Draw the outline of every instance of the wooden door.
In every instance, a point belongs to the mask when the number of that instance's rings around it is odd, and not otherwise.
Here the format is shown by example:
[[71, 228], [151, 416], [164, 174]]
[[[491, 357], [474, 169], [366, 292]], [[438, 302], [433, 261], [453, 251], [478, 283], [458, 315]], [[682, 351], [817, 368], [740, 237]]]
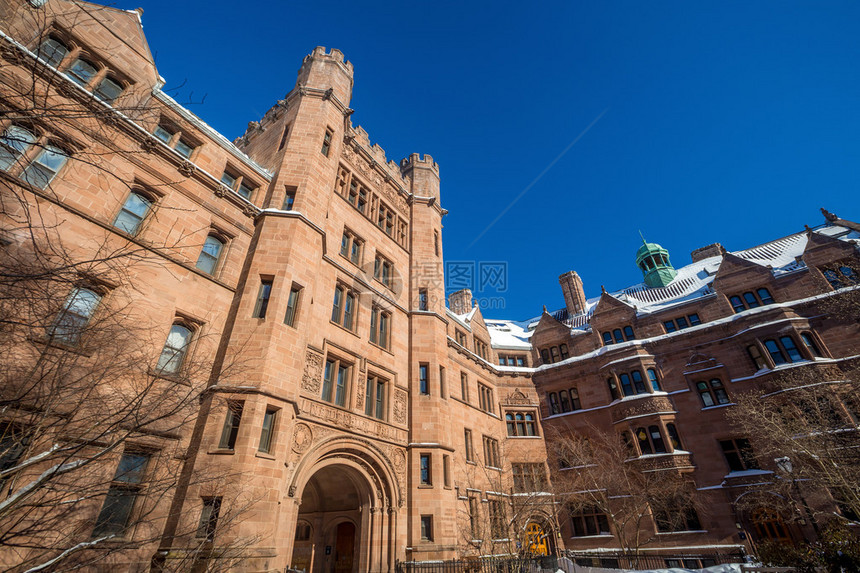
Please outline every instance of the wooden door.
[[355, 542], [355, 526], [349, 522], [339, 523], [336, 530], [335, 555], [335, 564], [334, 569], [335, 573], [352, 573], [353, 569]]
[[526, 534], [528, 549], [533, 555], [548, 555], [547, 537], [540, 525], [534, 522], [530, 522], [527, 526], [526, 530]]

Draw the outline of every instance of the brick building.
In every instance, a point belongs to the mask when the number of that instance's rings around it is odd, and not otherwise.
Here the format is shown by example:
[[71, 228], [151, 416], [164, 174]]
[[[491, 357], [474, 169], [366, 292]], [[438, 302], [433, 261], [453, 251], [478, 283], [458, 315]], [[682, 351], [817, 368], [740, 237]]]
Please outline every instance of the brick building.
[[[713, 511], [702, 517], [701, 530], [667, 534], [658, 547], [740, 547], [733, 493], [752, 473], [738, 475], [721, 451], [747, 447], [721, 417], [735, 390], [787, 366], [835, 364], [857, 352], [857, 328], [809, 312], [813, 300], [855, 279], [858, 225], [840, 220], [745, 251], [727, 253], [716, 244], [694, 252], [692, 264], [675, 270], [659, 245], [645, 244], [636, 256], [646, 283], [589, 301], [575, 272], [559, 277], [567, 308], [531, 321], [484, 320], [469, 291], [444, 294], [440, 168], [429, 155], [414, 154], [396, 163], [349, 118], [354, 66], [337, 50], [314, 49], [302, 62], [295, 87], [232, 143], [165, 94], [141, 27], [141, 13], [64, 0], [30, 1], [0, 7], [2, 107], [0, 158], [4, 194], [25, 199], [0, 213], [0, 230], [6, 248], [39, 250], [17, 223], [22, 215], [57, 234], [79, 260], [93, 259], [106, 248], [142, 253], [159, 264], [135, 266], [113, 283], [85, 275], [65, 289], [48, 337], [71, 353], [94, 319], [120, 305], [149, 331], [150, 375], [163, 385], [183, 374], [200, 393], [192, 414], [171, 433], [132, 434], [107, 456], [114, 468], [137, 463], [133, 490], [120, 470], [106, 469], [104, 493], [82, 502], [73, 520], [85, 541], [103, 530], [138, 544], [109, 563], [136, 570], [169, 565], [193, 551], [239, 546], [246, 570], [391, 571], [395, 562], [614, 546], [612, 532], [601, 531], [597, 517], [569, 516], [552, 499], [549, 474], [560, 470], [543, 437], [551, 426], [628, 432], [637, 454], [694, 474], [696, 485], [712, 497]], [[147, 481], [162, 457], [178, 478], [158, 500], [146, 500]], [[229, 499], [243, 500], [240, 518], [224, 524]], [[25, 448], [6, 448], [6, 468], [29, 455]], [[11, 497], [30, 475], [24, 470], [1, 495]], [[130, 526], [151, 503], [147, 527]], [[4, 556], [7, 565], [27, 558], [23, 551]], [[192, 475], [221, 476], [221, 480], [194, 480]], [[195, 359], [207, 366], [189, 373]]]

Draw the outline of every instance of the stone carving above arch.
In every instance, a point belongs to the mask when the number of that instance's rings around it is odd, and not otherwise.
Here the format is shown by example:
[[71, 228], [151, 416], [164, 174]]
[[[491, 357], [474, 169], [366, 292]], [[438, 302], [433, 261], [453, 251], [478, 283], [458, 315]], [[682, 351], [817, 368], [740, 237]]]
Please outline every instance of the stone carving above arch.
[[322, 354], [308, 348], [306, 355], [306, 360], [301, 385], [302, 389], [314, 394], [318, 394], [321, 389], [323, 358]]
[[517, 388], [513, 392], [509, 393], [505, 399], [502, 403], [503, 405], [514, 406], [520, 406], [524, 405], [529, 406], [537, 406], [537, 404], [531, 400], [523, 393]]
[[313, 432], [310, 426], [304, 423], [298, 423], [295, 428], [292, 448], [295, 452], [300, 453], [306, 452], [313, 442], [314, 437]]

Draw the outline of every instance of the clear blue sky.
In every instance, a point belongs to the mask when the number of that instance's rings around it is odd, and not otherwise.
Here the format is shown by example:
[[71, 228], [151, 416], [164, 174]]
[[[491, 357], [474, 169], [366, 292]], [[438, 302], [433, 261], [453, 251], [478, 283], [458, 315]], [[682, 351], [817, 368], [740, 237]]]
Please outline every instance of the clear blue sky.
[[[256, 2], [142, 0], [119, 8], [144, 7], [144, 28], [168, 88], [186, 82], [176, 97], [183, 102], [206, 100], [189, 108], [231, 139], [293, 87], [301, 60], [315, 45], [340, 48], [355, 65], [354, 118], [395, 161], [413, 152], [430, 153], [441, 165], [443, 206], [448, 209], [443, 238], [447, 260], [508, 261], [509, 281], [504, 310], [484, 311], [488, 317], [523, 319], [564, 305], [556, 277], [569, 269], [580, 272], [588, 297], [642, 281], [634, 262], [640, 228], [646, 238], [668, 248], [675, 266], [687, 265], [691, 249], [718, 241], [731, 250], [746, 248], [823, 221], [819, 206], [860, 221], [860, 3], [849, 1], [592, 2], [560, 1], [537, 4], [486, 2]], [[599, 121], [476, 243], [474, 239], [600, 115]], [[492, 289], [478, 295], [500, 296]]]

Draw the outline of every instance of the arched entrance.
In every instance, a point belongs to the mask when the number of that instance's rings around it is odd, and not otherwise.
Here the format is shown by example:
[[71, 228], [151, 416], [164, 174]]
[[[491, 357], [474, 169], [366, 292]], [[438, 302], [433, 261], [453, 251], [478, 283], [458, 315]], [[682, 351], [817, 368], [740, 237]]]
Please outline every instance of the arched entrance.
[[544, 556], [549, 554], [549, 546], [547, 533], [539, 523], [532, 521], [527, 524], [526, 529], [526, 549], [533, 555], [539, 555]]
[[352, 440], [336, 440], [311, 451], [300, 463], [290, 490], [298, 499], [290, 567], [314, 573], [374, 573], [392, 570], [395, 560], [399, 498], [396, 482], [384, 461], [373, 449], [355, 444]]

